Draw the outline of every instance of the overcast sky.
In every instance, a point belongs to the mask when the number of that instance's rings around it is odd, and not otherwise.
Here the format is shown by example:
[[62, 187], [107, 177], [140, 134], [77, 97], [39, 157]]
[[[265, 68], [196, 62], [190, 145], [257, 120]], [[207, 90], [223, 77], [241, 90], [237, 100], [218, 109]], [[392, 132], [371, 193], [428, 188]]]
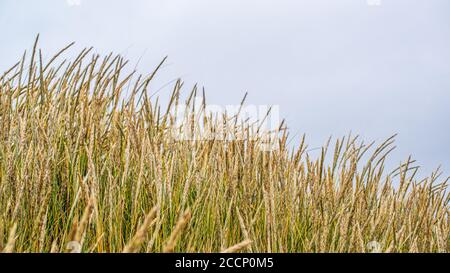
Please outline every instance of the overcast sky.
[[[395, 133], [399, 133], [396, 150], [389, 164], [396, 164], [411, 154], [427, 172], [441, 164], [446, 176], [450, 173], [450, 0], [380, 0], [380, 5], [367, 4], [378, 0], [203, 0], [138, 0], [128, 1], [84, 0], [0, 0], [0, 67], [2, 71], [17, 61], [25, 49], [30, 48], [37, 33], [41, 33], [41, 45], [47, 57], [72, 41], [76, 41], [78, 49], [93, 45], [97, 53], [123, 53], [134, 65], [141, 59], [138, 67], [141, 72], [150, 72], [165, 55], [170, 57], [153, 85], [154, 91], [180, 76], [188, 86], [198, 83], [206, 88], [208, 102], [222, 105], [239, 103], [245, 92], [250, 92], [246, 102], [253, 104], [279, 104], [282, 117], [287, 120], [292, 135], [306, 133], [310, 147], [322, 145], [330, 135], [340, 137], [351, 131], [367, 140], [381, 140]], [[162, 88], [161, 94], [170, 92], [170, 88]]]

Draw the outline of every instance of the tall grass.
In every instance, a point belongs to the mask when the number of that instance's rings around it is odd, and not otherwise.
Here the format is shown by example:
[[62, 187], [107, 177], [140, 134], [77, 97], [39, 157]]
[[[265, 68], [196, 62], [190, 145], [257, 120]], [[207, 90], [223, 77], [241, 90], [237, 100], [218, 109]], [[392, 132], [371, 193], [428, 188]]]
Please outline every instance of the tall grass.
[[[180, 102], [181, 80], [176, 83], [168, 106], [164, 108], [149, 95], [152, 91], [147, 88], [154, 75], [133, 77], [123, 71], [127, 62], [121, 57], [110, 55], [103, 58], [85, 49], [73, 60], [59, 60], [66, 48], [45, 63], [36, 42], [30, 58], [25, 57], [0, 77], [0, 251], [9, 252], [137, 252], [232, 252], [237, 251], [260, 252], [369, 252], [376, 241], [382, 252], [449, 252], [449, 196], [446, 190], [448, 179], [439, 179], [439, 171], [424, 179], [416, 178], [417, 169], [410, 158], [396, 170], [385, 170], [384, 161], [393, 147], [393, 137], [378, 145], [366, 145], [356, 137], [348, 136], [324, 146], [319, 157], [309, 157], [304, 137], [296, 150], [289, 149], [287, 128], [280, 124], [277, 150], [263, 151], [258, 148], [263, 139], [258, 137], [231, 141], [212, 139], [200, 141], [179, 141], [171, 135], [174, 119], [170, 110]], [[248, 134], [251, 124], [239, 124], [229, 120], [235, 130], [227, 134]], [[194, 127], [204, 124], [217, 124], [212, 116], [188, 125]], [[198, 92], [194, 88], [189, 99]], [[185, 102], [192, 107], [192, 98]]]

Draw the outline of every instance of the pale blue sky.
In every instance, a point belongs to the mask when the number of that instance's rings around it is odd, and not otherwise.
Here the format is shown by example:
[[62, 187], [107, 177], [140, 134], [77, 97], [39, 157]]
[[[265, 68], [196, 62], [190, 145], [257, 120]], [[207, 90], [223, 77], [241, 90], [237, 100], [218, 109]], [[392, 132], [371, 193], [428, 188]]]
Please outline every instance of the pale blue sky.
[[[291, 129], [291, 135], [306, 133], [312, 147], [322, 145], [330, 135], [341, 136], [353, 131], [367, 140], [381, 140], [395, 133], [399, 133], [396, 150], [389, 164], [395, 164], [412, 154], [427, 172], [441, 164], [446, 175], [449, 175], [450, 159], [450, 0], [381, 0], [381, 6], [369, 6], [366, 0], [213, 0], [147, 0], [120, 1], [92, 0], [80, 0], [81, 5], [70, 6], [68, 2], [75, 3], [79, 0], [0, 0], [0, 70], [4, 69], [18, 60], [24, 49], [30, 48], [36, 34], [41, 33], [41, 46], [49, 56], [71, 41], [77, 41], [77, 49], [93, 45], [99, 54], [112, 51], [126, 55], [134, 65], [141, 56], [139, 71], [149, 72], [165, 55], [169, 56], [168, 64], [161, 71], [153, 87], [155, 91], [177, 77], [182, 77], [188, 87], [197, 82], [206, 88], [209, 102], [219, 104], [237, 104], [245, 92], [249, 91], [248, 104], [278, 104]], [[165, 88], [160, 93], [167, 93], [171, 89]]]

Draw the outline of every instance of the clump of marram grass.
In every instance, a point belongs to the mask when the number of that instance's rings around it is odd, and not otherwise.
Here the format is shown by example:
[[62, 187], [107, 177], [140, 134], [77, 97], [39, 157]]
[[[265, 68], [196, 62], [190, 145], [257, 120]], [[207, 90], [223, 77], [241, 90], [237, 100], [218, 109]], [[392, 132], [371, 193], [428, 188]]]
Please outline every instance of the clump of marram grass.
[[[243, 139], [225, 142], [214, 138], [202, 141], [178, 141], [171, 134], [174, 120], [170, 110], [180, 101], [181, 80], [176, 83], [168, 107], [164, 109], [150, 98], [148, 87], [155, 73], [147, 77], [141, 76], [132, 84], [132, 74], [124, 74], [125, 61], [119, 56], [110, 55], [102, 59], [87, 49], [70, 62], [66, 60], [56, 63], [66, 48], [45, 63], [40, 50], [35, 45], [29, 62], [25, 56], [17, 64], [0, 76], [0, 215], [0, 252], [69, 252], [70, 245], [76, 245], [80, 252], [229, 252], [240, 251], [265, 252], [368, 252], [375, 244], [380, 252], [449, 252], [449, 196], [447, 192], [447, 178], [439, 182], [439, 171], [424, 179], [416, 179], [417, 169], [410, 158], [394, 172], [385, 171], [384, 162], [393, 146], [393, 137], [375, 148], [351, 136], [336, 140], [335, 146], [325, 145], [317, 160], [308, 156], [304, 137], [296, 150], [288, 150], [287, 131], [281, 124], [278, 138], [274, 140], [279, 148], [273, 151], [258, 150], [262, 138]], [[226, 134], [246, 134], [251, 125], [234, 123], [234, 129]], [[211, 116], [185, 125], [193, 128], [206, 124], [217, 124]], [[190, 98], [186, 103], [189, 108], [193, 102]], [[190, 97], [197, 93], [195, 87]]]

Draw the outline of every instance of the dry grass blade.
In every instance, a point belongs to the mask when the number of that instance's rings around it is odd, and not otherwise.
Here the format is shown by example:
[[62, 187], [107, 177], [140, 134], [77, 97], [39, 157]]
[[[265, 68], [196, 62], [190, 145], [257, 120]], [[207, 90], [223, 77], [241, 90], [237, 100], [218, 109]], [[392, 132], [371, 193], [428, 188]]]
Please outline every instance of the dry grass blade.
[[17, 223], [14, 223], [11, 229], [10, 230], [7, 243], [2, 252], [5, 253], [10, 253], [14, 252], [16, 240], [16, 237]]
[[80, 222], [76, 230], [75, 234], [74, 241], [81, 242], [82, 242], [82, 238], [85, 232], [86, 226], [88, 225], [93, 209], [93, 199], [90, 199], [84, 211]]
[[144, 221], [138, 229], [136, 233], [123, 249], [123, 253], [133, 253], [138, 252], [147, 234], [148, 230], [154, 223], [155, 217], [156, 219], [157, 211], [160, 209], [156, 206], [151, 209], [151, 210], [147, 215], [144, 220]]
[[173, 252], [178, 239], [182, 231], [188, 223], [191, 218], [191, 213], [189, 209], [187, 209], [180, 218], [177, 223], [169, 238], [163, 249], [164, 254], [165, 253], [169, 253]]
[[245, 249], [245, 248], [249, 247], [252, 243], [252, 241], [248, 239], [246, 240], [245, 240], [224, 250], [220, 253], [235, 253]]

